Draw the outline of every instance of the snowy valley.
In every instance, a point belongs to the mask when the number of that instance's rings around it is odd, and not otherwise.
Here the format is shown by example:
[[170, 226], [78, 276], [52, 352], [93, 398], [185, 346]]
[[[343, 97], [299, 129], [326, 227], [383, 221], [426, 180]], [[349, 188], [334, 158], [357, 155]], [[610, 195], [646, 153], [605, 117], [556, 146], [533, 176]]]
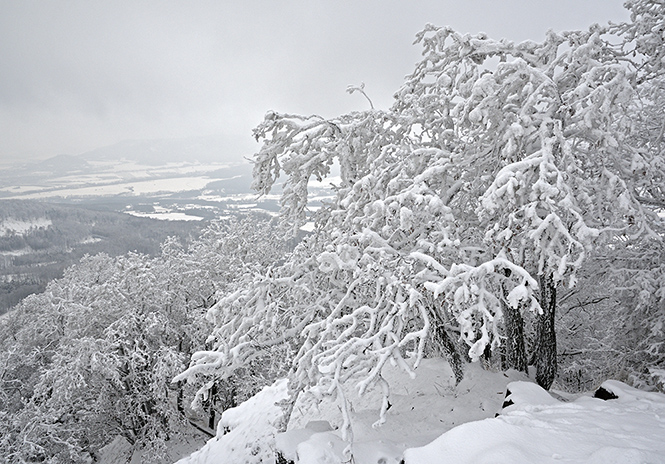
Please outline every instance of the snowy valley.
[[221, 216], [230, 210], [248, 210], [277, 211], [277, 197], [265, 198], [259, 201], [250, 187], [252, 165], [245, 160], [225, 162], [217, 138], [193, 138], [195, 139], [128, 141], [79, 155], [59, 155], [43, 161], [4, 167], [0, 172], [0, 199], [35, 200], [89, 207], [167, 220], [202, 220]]
[[[251, 189], [252, 166], [248, 161], [224, 162], [214, 160], [222, 157], [218, 141], [215, 137], [194, 139], [130, 141], [75, 156], [61, 155], [39, 162], [7, 165], [0, 169], [0, 314], [29, 294], [42, 290], [49, 281], [62, 275], [62, 270], [86, 254], [107, 253], [113, 256], [133, 251], [153, 255], [158, 253], [161, 243], [169, 236], [179, 236], [183, 241], [195, 236], [210, 220], [252, 213], [273, 216], [279, 211], [279, 187], [273, 194], [261, 196]], [[331, 197], [328, 184], [313, 183], [309, 186], [313, 196], [319, 199], [311, 206], [312, 210]]]

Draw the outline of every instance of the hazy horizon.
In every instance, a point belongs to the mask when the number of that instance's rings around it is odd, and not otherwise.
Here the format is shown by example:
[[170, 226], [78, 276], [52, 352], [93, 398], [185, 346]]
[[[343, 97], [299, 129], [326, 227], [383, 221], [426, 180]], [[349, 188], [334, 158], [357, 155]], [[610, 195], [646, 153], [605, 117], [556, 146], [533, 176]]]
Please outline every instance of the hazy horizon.
[[0, 165], [48, 158], [61, 154], [78, 155], [125, 141], [208, 136], [223, 137], [225, 156], [249, 156], [259, 148], [250, 133], [268, 110], [330, 117], [368, 107], [362, 95], [345, 93], [346, 85], [363, 83], [377, 108], [388, 108], [395, 92], [420, 56], [420, 47], [412, 44], [415, 35], [426, 23], [449, 25], [462, 32], [476, 33], [482, 31], [495, 38], [542, 40], [547, 29], [562, 30], [585, 28], [594, 22], [621, 21], [628, 17], [621, 0], [560, 1], [555, 4], [524, 0], [455, 2], [433, 0], [410, 2], [370, 0], [360, 3], [293, 0], [271, 3], [252, 1], [239, 3], [204, 1], [188, 4], [173, 1], [121, 2], [79, 1], [72, 2], [0, 1], [0, 155]]

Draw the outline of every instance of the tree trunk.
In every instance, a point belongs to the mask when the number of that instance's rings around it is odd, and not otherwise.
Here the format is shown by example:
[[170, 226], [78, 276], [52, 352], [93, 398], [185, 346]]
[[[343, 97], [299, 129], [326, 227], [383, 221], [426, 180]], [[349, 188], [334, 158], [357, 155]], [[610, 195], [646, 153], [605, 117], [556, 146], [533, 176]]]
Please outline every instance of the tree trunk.
[[[503, 359], [502, 360], [502, 370], [513, 369], [523, 372], [528, 373], [528, 366], [525, 346], [524, 329], [524, 321], [521, 313], [522, 303], [520, 302], [516, 308], [511, 307], [507, 301], [509, 290], [502, 285], [503, 298], [502, 299], [502, 308], [506, 339]], [[503, 271], [507, 277], [510, 277], [511, 271], [507, 269]]]
[[183, 382], [177, 382], [176, 385], [176, 406], [177, 412], [183, 415], [185, 415], [184, 403], [184, 395]]
[[528, 371], [524, 335], [524, 321], [522, 317], [520, 308], [521, 304], [516, 308], [512, 307], [503, 300], [503, 318], [504, 322], [506, 339], [505, 344], [505, 357], [502, 368], [505, 370], [509, 369], [513, 369], [527, 373]]
[[555, 325], [556, 293], [556, 287], [551, 273], [541, 275], [540, 280], [541, 294], [540, 303], [543, 313], [536, 316], [536, 340], [535, 353], [536, 379], [537, 383], [542, 387], [547, 390], [551, 387], [557, 372], [557, 355]]
[[215, 408], [216, 398], [218, 390], [217, 389], [217, 385], [213, 384], [210, 389], [208, 393], [209, 408], [208, 411], [208, 428], [215, 430], [216, 411]]
[[434, 308], [430, 307], [430, 317], [432, 321], [432, 339], [437, 347], [441, 350], [444, 356], [448, 362], [454, 374], [456, 380], [456, 384], [459, 384], [463, 378], [463, 363], [459, 353], [456, 348], [454, 343], [446, 331], [445, 328], [444, 322], [441, 316]]

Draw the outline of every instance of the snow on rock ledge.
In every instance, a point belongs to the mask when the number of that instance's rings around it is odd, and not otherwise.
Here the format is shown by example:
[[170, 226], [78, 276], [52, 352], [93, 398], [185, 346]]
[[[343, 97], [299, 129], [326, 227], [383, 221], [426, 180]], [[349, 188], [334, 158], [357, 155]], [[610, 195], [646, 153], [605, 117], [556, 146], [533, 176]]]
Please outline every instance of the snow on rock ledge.
[[464, 422], [492, 417], [501, 407], [509, 382], [528, 378], [522, 373], [511, 371], [506, 373], [484, 370], [479, 363], [466, 366], [465, 376], [461, 383], [457, 384], [453, 371], [445, 360], [438, 358], [423, 359], [415, 380], [396, 366], [385, 365], [381, 375], [390, 382], [391, 390], [390, 399], [391, 407], [387, 413], [387, 421], [379, 427], [373, 426], [378, 417], [381, 398], [381, 390], [371, 390], [362, 395], [358, 394], [357, 381], [351, 380], [345, 384], [345, 395], [350, 404], [350, 414], [354, 438], [353, 443], [343, 441], [339, 430], [342, 420], [338, 400], [325, 397], [321, 403], [311, 404], [303, 394], [296, 404], [286, 433], [278, 435], [276, 442], [277, 450], [285, 461], [300, 464], [320, 464], [352, 462], [356, 464], [398, 464], [402, 459], [404, 450], [425, 445], [452, 428]]
[[431, 464], [445, 462], [460, 464], [518, 464], [570, 462], [592, 464], [619, 463], [623, 464], [663, 462], [665, 453], [665, 395], [640, 391], [617, 381], [607, 381], [602, 387], [618, 396], [616, 400], [606, 401], [585, 396], [569, 403], [559, 402], [534, 385], [523, 382], [511, 383], [508, 387], [518, 399], [497, 418], [466, 423], [447, 432], [426, 446], [405, 450], [405, 464]]

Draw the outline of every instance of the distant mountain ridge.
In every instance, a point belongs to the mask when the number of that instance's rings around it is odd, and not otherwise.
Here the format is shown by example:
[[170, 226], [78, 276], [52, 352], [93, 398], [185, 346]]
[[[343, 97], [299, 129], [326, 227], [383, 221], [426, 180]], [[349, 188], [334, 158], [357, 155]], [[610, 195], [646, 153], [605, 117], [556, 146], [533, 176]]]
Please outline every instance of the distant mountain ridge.
[[230, 147], [224, 136], [200, 136], [183, 138], [141, 139], [126, 140], [78, 154], [59, 154], [42, 160], [26, 162], [18, 160], [14, 163], [5, 164], [0, 167], [0, 178], [3, 171], [22, 172], [49, 169], [60, 172], [67, 170], [83, 169], [89, 166], [89, 162], [100, 161], [110, 162], [124, 160], [135, 162], [142, 165], [157, 166], [167, 163], [190, 162], [215, 163], [231, 163], [235, 164], [243, 162], [251, 154], [234, 152]]
[[39, 171], [43, 170], [50, 173], [62, 174], [69, 173], [82, 172], [91, 166], [86, 160], [79, 156], [61, 154], [36, 163], [35, 168]]
[[225, 139], [221, 136], [201, 136], [176, 139], [127, 140], [108, 146], [92, 150], [77, 156], [87, 161], [113, 161], [125, 159], [148, 165], [159, 165], [172, 162], [241, 162], [243, 154], [229, 153]]
[[[242, 190], [249, 194], [251, 179], [251, 166], [242, 156], [229, 153], [224, 148], [225, 143], [223, 137], [209, 136], [178, 139], [130, 140], [100, 148], [78, 155], [61, 154], [45, 160], [0, 168], [0, 199], [40, 199], [57, 197], [98, 196], [124, 195], [117, 191], [104, 190], [100, 187], [126, 182], [191, 178], [191, 183], [161, 182], [166, 187], [165, 191], [177, 192], [186, 189], [202, 189], [206, 183], [205, 179], [214, 182], [236, 176], [240, 168], [245, 186]], [[134, 189], [127, 186], [127, 194], [131, 195]], [[234, 191], [240, 187], [235, 181]]]

